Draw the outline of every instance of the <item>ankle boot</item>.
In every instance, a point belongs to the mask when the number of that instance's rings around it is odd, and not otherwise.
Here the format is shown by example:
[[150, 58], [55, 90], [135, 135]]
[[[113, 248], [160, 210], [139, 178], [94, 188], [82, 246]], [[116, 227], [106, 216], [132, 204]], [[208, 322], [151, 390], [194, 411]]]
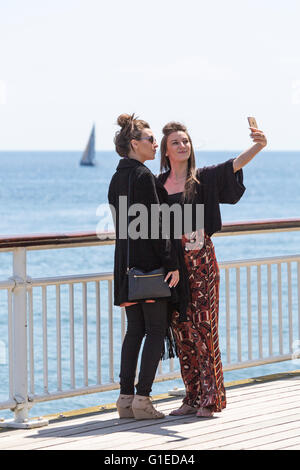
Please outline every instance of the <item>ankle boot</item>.
[[130, 395], [120, 394], [120, 395], [116, 403], [117, 408], [119, 415], [120, 418], [132, 418], [134, 417], [132, 409], [132, 404], [134, 397], [134, 395]]
[[161, 412], [160, 412], [154, 408], [154, 407], [149, 396], [145, 396], [135, 395], [134, 399], [132, 403], [132, 411], [135, 419], [158, 419], [163, 418], [166, 416]]

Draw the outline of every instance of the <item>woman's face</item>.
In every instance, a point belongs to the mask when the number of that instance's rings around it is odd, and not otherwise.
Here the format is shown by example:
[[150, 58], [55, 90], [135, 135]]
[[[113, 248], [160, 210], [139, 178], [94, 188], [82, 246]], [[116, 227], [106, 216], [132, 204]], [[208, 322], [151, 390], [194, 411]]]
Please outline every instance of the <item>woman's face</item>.
[[138, 140], [132, 139], [131, 144], [135, 153], [144, 161], [149, 160], [154, 160], [155, 158], [156, 150], [158, 146], [152, 130], [147, 128], [142, 130], [141, 138]]
[[191, 144], [189, 140], [188, 135], [183, 131], [175, 131], [168, 136], [167, 141], [167, 145], [166, 156], [169, 157], [170, 164], [175, 163], [181, 162], [188, 161], [191, 153]]

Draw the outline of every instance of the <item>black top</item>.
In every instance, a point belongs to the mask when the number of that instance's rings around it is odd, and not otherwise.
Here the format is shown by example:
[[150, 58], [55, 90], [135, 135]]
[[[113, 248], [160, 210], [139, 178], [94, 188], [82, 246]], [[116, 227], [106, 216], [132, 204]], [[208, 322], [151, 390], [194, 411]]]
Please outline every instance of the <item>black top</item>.
[[[243, 184], [243, 173], [242, 168], [234, 174], [233, 167], [234, 158], [223, 163], [197, 169], [196, 173], [197, 179], [201, 182], [197, 186], [196, 194], [192, 203], [199, 204], [204, 204], [204, 226], [205, 232], [208, 236], [212, 236], [216, 232], [221, 230], [222, 224], [219, 204], [222, 203], [234, 204], [238, 202], [242, 196], [246, 188]], [[180, 202], [180, 193], [169, 195], [168, 199], [169, 203]], [[161, 174], [156, 178], [164, 185], [169, 175], [170, 170]]]
[[177, 192], [179, 193], [169, 194], [168, 195], [168, 200], [170, 204], [177, 203], [182, 203], [182, 196], [183, 192]]
[[[128, 196], [129, 173], [133, 171], [131, 179], [130, 205], [137, 203], [143, 203], [147, 208], [149, 215], [148, 233], [151, 234], [151, 204], [160, 204], [168, 202], [168, 194], [164, 187], [159, 183], [149, 169], [142, 163], [136, 160], [128, 158], [124, 158], [119, 163], [115, 173], [111, 180], [108, 193], [108, 198], [109, 202], [115, 209], [114, 225], [115, 225], [116, 238], [114, 262], [114, 305], [119, 305], [128, 301], [128, 281], [126, 272], [127, 268], [127, 205], [122, 209], [119, 205], [119, 196]], [[163, 239], [161, 238], [152, 240], [150, 236], [146, 239], [142, 238], [134, 239], [130, 238], [130, 267], [137, 267], [147, 272], [163, 266], [167, 272], [178, 269], [178, 262], [175, 249], [170, 240]], [[126, 231], [125, 238], [121, 238], [119, 231], [121, 217], [125, 218]]]
[[179, 193], [168, 194], [168, 202], [169, 206], [173, 206], [175, 204], [180, 204], [182, 209], [180, 213], [179, 214], [179, 221], [178, 218], [178, 212], [176, 212], [170, 211], [170, 237], [173, 241], [175, 234], [175, 220], [176, 222], [176, 228], [177, 238], [180, 237], [180, 239], [183, 233], [184, 233], [183, 224], [184, 219], [183, 214], [183, 204], [184, 204], [182, 196], [184, 192], [177, 192]]

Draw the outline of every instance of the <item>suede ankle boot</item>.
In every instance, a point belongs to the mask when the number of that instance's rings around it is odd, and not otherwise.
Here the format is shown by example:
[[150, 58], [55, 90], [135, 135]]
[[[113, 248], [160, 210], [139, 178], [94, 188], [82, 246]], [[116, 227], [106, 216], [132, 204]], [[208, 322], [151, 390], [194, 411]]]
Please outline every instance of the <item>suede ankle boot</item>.
[[132, 404], [134, 397], [134, 395], [130, 395], [120, 394], [120, 395], [116, 403], [117, 408], [119, 415], [120, 418], [132, 418], [134, 417], [132, 409]]
[[135, 419], [158, 419], [163, 418], [166, 416], [162, 413], [155, 409], [151, 401], [151, 398], [148, 396], [135, 395], [134, 399], [132, 403], [132, 411]]

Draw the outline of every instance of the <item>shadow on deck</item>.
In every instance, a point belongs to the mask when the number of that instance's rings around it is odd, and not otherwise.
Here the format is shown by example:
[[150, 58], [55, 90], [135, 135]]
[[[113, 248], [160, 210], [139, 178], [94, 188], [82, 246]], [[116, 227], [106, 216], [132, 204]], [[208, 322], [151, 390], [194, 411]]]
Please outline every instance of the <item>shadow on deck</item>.
[[172, 397], [155, 400], [158, 409], [166, 413], [166, 418], [159, 420], [149, 420], [119, 419], [116, 410], [113, 408], [98, 412], [89, 412], [89, 410], [79, 410], [71, 416], [63, 418], [51, 415], [48, 426], [44, 428], [21, 430], [0, 430], [0, 449], [27, 450], [31, 449], [60, 450], [99, 449], [108, 450], [200, 450], [209, 449], [213, 450], [246, 449], [300, 449], [300, 371], [286, 373], [252, 379], [239, 383], [226, 384], [227, 408], [213, 417], [204, 419], [193, 416], [180, 417], [168, 416], [169, 412], [180, 405], [182, 398]]

